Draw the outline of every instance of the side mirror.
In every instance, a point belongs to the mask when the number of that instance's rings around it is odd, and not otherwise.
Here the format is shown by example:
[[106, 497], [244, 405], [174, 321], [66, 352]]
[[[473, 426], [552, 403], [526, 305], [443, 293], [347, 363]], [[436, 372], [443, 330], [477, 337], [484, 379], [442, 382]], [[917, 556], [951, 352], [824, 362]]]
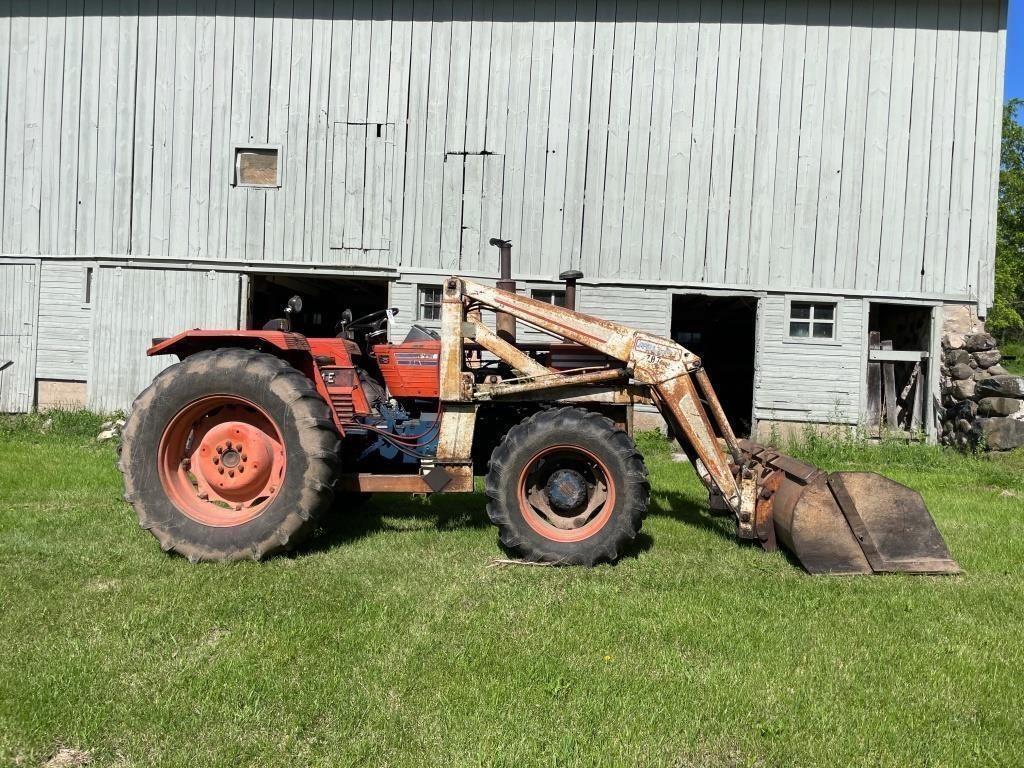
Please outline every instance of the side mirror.
[[288, 301], [286, 311], [296, 313], [302, 312], [303, 304], [302, 298], [298, 295], [293, 295]]

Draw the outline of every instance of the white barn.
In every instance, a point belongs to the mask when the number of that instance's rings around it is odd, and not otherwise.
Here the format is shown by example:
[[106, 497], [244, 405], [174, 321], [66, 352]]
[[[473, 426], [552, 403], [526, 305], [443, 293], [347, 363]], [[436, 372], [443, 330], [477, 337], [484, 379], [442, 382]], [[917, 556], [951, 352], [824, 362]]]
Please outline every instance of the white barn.
[[[740, 429], [780, 422], [862, 422], [868, 409], [866, 379], [871, 331], [910, 354], [936, 351], [944, 318], [965, 308], [983, 316], [991, 302], [1007, 0], [299, 0], [0, 2], [0, 411], [76, 401], [101, 410], [125, 407], [167, 360], [144, 358], [149, 339], [197, 326], [237, 328], [261, 324], [294, 291], [307, 299], [307, 330], [325, 332], [341, 308], [399, 307], [398, 338], [412, 321], [431, 323], [436, 286], [451, 272], [494, 279], [497, 261], [488, 237], [510, 238], [521, 288], [557, 300], [559, 272], [580, 269], [580, 309], [678, 339], [703, 355]], [[937, 391], [937, 355], [921, 357], [929, 390]]]

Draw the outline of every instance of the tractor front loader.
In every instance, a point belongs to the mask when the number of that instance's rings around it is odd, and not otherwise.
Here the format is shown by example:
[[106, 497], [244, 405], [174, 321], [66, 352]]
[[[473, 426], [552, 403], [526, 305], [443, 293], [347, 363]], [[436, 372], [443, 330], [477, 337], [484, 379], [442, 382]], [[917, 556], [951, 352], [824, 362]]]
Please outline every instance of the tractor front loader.
[[[871, 473], [827, 473], [758, 444], [735, 438], [700, 359], [674, 341], [516, 294], [509, 273], [509, 243], [492, 241], [502, 249], [503, 277], [496, 288], [452, 276], [444, 282], [440, 333], [415, 325], [401, 344], [384, 340], [395, 309], [342, 323], [336, 338], [309, 338], [289, 330], [288, 317], [260, 331], [189, 331], [154, 344], [148, 354], [176, 354], [181, 361], [162, 372], [136, 400], [124, 434], [121, 461], [128, 501], [164, 548], [195, 560], [259, 559], [298, 543], [326, 513], [356, 514], [354, 502], [365, 494], [471, 492], [476, 474], [485, 474], [488, 514], [506, 551], [525, 560], [584, 565], [617, 560], [640, 529], [649, 499], [648, 473], [631, 437], [632, 407], [639, 403], [655, 404], [670, 426], [710, 495], [711, 505], [734, 515], [737, 535], [771, 550], [784, 545], [810, 573], [954, 573], [958, 570], [918, 492]], [[545, 332], [556, 340], [548, 344], [516, 343], [517, 322]], [[494, 314], [493, 326], [482, 321], [485, 312]]]

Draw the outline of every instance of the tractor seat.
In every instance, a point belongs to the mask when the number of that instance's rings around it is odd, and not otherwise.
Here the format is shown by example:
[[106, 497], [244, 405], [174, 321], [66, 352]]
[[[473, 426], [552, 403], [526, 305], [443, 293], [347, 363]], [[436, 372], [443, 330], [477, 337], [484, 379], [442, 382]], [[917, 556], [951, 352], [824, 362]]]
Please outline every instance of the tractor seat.
[[437, 341], [441, 341], [441, 336], [437, 331], [418, 324], [414, 324], [410, 328], [403, 342]]

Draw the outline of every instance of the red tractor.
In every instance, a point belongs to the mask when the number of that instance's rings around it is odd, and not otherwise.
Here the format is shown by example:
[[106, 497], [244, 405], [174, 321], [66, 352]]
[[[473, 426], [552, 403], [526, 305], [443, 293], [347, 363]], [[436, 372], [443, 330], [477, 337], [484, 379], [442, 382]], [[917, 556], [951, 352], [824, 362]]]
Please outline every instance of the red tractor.
[[[253, 331], [188, 331], [154, 344], [149, 355], [176, 354], [181, 361], [163, 371], [135, 401], [124, 435], [121, 459], [126, 498], [164, 549], [194, 560], [260, 559], [295, 545], [314, 528], [338, 496], [388, 492], [411, 493], [471, 492], [475, 475], [484, 475], [488, 514], [506, 551], [525, 560], [584, 565], [616, 560], [640, 529], [649, 499], [648, 473], [631, 436], [633, 404], [652, 403], [661, 411], [711, 496], [711, 504], [734, 515], [738, 535], [772, 549], [782, 543], [813, 573], [954, 572], [958, 570], [918, 493], [885, 478], [865, 473], [828, 473], [734, 436], [698, 357], [671, 340], [517, 295], [509, 275], [509, 243], [492, 241], [502, 248], [503, 278], [495, 289], [452, 276], [444, 284], [441, 333], [414, 325], [402, 343], [386, 342], [392, 309], [354, 320], [347, 313], [335, 338], [309, 338], [291, 331], [288, 317]], [[516, 344], [516, 321], [547, 332], [554, 339], [548, 344]], [[494, 313], [493, 327], [483, 322], [483, 312]], [[358, 514], [352, 504], [340, 513]]]

